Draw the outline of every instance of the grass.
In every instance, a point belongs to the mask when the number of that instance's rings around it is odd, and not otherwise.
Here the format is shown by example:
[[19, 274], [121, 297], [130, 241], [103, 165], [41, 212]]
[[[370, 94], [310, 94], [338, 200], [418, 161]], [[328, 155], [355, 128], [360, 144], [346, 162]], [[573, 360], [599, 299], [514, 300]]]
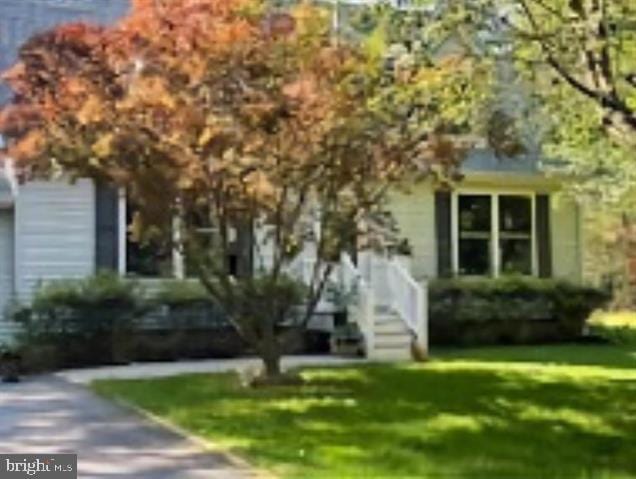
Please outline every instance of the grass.
[[600, 312], [594, 315], [590, 321], [590, 327], [592, 332], [616, 344], [631, 345], [636, 345], [636, 313], [629, 311], [617, 312]]
[[636, 478], [636, 348], [595, 345], [572, 345], [547, 347], [488, 348], [439, 352], [437, 359], [425, 365], [385, 365], [307, 369], [302, 372], [308, 384], [301, 387], [246, 391], [235, 375], [193, 375], [151, 380], [97, 382], [94, 389], [106, 396], [123, 398], [235, 452], [281, 476], [292, 478], [407, 477], [467, 479], [562, 478], [611, 479]]

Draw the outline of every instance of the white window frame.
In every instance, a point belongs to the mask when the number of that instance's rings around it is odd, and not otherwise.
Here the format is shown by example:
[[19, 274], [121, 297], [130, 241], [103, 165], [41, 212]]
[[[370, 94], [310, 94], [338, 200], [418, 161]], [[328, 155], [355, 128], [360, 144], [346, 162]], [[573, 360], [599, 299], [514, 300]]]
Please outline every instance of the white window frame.
[[531, 276], [538, 277], [538, 250], [536, 228], [536, 198], [537, 194], [534, 190], [522, 189], [498, 190], [475, 188], [461, 189], [453, 191], [451, 195], [451, 248], [452, 270], [455, 276], [459, 276], [460, 272], [459, 257], [459, 196], [469, 195], [489, 196], [491, 200], [491, 248], [490, 255], [492, 276], [496, 278], [501, 277], [501, 259], [499, 221], [499, 204], [501, 196], [520, 196], [529, 198], [531, 203], [531, 230], [530, 234], [531, 242]]

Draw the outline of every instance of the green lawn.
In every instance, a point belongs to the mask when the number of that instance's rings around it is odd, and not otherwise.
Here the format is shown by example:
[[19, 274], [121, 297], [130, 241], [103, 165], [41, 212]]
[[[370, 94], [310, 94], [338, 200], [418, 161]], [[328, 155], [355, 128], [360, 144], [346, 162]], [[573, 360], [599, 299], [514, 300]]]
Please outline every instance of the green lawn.
[[489, 348], [440, 352], [435, 360], [425, 365], [371, 366], [303, 370], [307, 386], [272, 390], [244, 390], [234, 375], [196, 375], [144, 381], [110, 381], [95, 383], [95, 389], [103, 395], [127, 399], [233, 451], [281, 476], [304, 478], [384, 477], [540, 479], [571, 478], [636, 478], [636, 348], [576, 345], [547, 347]]
[[619, 311], [617, 312], [598, 312], [591, 317], [589, 324], [592, 332], [607, 339], [613, 343], [625, 345], [636, 346], [636, 313], [632, 311]]

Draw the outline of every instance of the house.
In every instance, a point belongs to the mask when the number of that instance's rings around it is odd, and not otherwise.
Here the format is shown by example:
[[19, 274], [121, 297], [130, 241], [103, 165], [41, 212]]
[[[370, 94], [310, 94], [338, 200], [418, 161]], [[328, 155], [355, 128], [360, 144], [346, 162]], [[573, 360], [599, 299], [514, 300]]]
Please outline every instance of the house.
[[[561, 186], [558, 180], [547, 176], [541, 171], [538, 155], [530, 153], [518, 159], [501, 158], [484, 148], [472, 151], [464, 166], [465, 179], [452, 191], [441, 190], [429, 183], [423, 183], [408, 194], [394, 192], [390, 198], [390, 205], [403, 237], [407, 238], [413, 250], [408, 270], [400, 269], [391, 277], [396, 291], [411, 287], [414, 305], [398, 306], [382, 319], [383, 332], [375, 331], [375, 343], [380, 344], [383, 333], [388, 344], [399, 347], [402, 355], [408, 349], [409, 333], [425, 315], [425, 283], [427, 279], [450, 275], [491, 276], [513, 273], [547, 278], [552, 277], [577, 281], [581, 280], [582, 248], [581, 212], [576, 203], [559, 193]], [[187, 260], [177, 252], [139, 246], [127, 233], [134, 206], [128, 204], [125, 194], [87, 180], [70, 183], [61, 179], [15, 185], [8, 162], [0, 170], [0, 312], [13, 300], [27, 302], [42, 283], [50, 280], [81, 277], [106, 269], [150, 280], [168, 277], [187, 278]], [[125, 12], [124, 1], [95, 2], [88, 0], [0, 0], [0, 68], [8, 66], [14, 59], [16, 50], [32, 33], [60, 22], [79, 18], [107, 22]], [[238, 270], [251, 268], [248, 251], [251, 247], [239, 234], [229, 263]], [[0, 340], [11, 335], [9, 323], [0, 319]], [[409, 314], [412, 318], [403, 325], [399, 317]], [[0, 101], [7, 99], [7, 93], [0, 91]]]

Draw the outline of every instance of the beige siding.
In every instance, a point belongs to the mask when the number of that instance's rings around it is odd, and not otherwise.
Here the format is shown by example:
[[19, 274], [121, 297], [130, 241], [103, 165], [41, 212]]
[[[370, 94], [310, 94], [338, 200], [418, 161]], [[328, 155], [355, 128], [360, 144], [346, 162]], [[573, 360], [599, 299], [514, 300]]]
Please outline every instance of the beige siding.
[[19, 300], [28, 301], [37, 287], [43, 282], [51, 280], [83, 277], [94, 273], [95, 267], [95, 193], [93, 183], [88, 180], [82, 180], [72, 184], [61, 182], [31, 182], [20, 187], [15, 206], [16, 230], [16, 292]]
[[435, 202], [433, 188], [427, 184], [420, 184], [408, 193], [401, 193], [395, 192], [390, 195], [389, 208], [396, 220], [399, 228], [400, 237], [407, 238], [413, 249], [412, 272], [416, 279], [423, 279], [427, 277], [435, 277], [437, 273], [437, 255], [435, 225]]
[[581, 281], [582, 251], [581, 221], [579, 208], [573, 200], [561, 195], [552, 195], [551, 200], [551, 228], [553, 273], [554, 277], [577, 282]]
[[[553, 276], [575, 282], [580, 282], [582, 278], [582, 236], [580, 210], [576, 203], [562, 194], [555, 193], [551, 184], [547, 186], [543, 184], [523, 186], [508, 186], [474, 184], [467, 181], [459, 189], [466, 191], [482, 191], [486, 193], [537, 192], [550, 194], [551, 202], [551, 233]], [[412, 271], [417, 279], [437, 276], [437, 251], [435, 225], [435, 211], [434, 190], [430, 185], [422, 184], [409, 193], [391, 193], [389, 207], [397, 220], [401, 236], [407, 238], [413, 248], [414, 253]]]

